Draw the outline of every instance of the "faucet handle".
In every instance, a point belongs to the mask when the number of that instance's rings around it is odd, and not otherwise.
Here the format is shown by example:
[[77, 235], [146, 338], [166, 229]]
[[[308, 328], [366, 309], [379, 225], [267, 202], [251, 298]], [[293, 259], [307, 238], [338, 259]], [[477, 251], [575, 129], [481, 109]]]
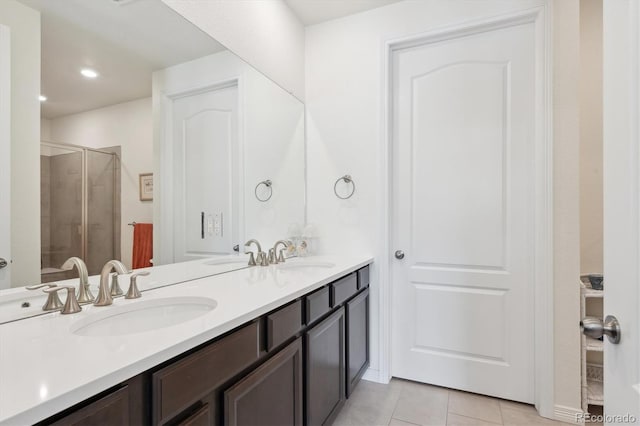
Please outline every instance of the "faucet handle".
[[251, 251], [246, 251], [245, 254], [249, 253], [249, 257], [248, 266], [256, 266], [256, 261], [254, 255], [255, 254]]
[[118, 273], [116, 272], [112, 274], [111, 278], [111, 282], [110, 293], [112, 297], [119, 296], [123, 294], [125, 294], [124, 293], [119, 284], [118, 279]]
[[[59, 310], [64, 306], [57, 293], [57, 292], [49, 293], [46, 301], [42, 308], [45, 311]], [[34, 290], [39, 289], [44, 287], [51, 288], [57, 287], [57, 284], [54, 283], [52, 284], [45, 283], [43, 284], [34, 285], [26, 287], [27, 290]], [[42, 291], [46, 291], [46, 289]]]
[[66, 301], [63, 307], [62, 306], [61, 314], [71, 314], [76, 313], [81, 311], [82, 309], [77, 300], [75, 292], [75, 287], [72, 285], [60, 285], [62, 286], [57, 286], [46, 289], [44, 291], [50, 294], [54, 293], [54, 294], [61, 290], [66, 289], [67, 291], [67, 296]]
[[288, 247], [279, 250], [279, 254], [277, 258], [277, 263], [284, 263], [286, 259], [285, 260], [284, 253], [288, 248]]
[[150, 275], [150, 271], [141, 271], [135, 273], [131, 275], [130, 280], [130, 285], [128, 291], [125, 296], [125, 299], [131, 299], [140, 298], [141, 294], [137, 286], [137, 276], [146, 276]]
[[259, 252], [257, 258], [257, 262], [262, 266], [269, 266], [269, 261], [267, 257], [267, 254], [263, 252]]
[[278, 263], [277, 260], [274, 248], [270, 248], [268, 254], [268, 263], [270, 264], [274, 264]]

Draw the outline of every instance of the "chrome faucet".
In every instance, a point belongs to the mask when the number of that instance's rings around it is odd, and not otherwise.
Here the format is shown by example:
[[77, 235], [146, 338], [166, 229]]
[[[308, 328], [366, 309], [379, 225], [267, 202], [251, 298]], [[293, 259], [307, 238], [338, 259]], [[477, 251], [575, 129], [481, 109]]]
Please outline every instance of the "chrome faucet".
[[[251, 239], [245, 243], [245, 252], [250, 254], [248, 265], [251, 266], [256, 266], [257, 263], [263, 266], [268, 266], [268, 261], [264, 252], [262, 251], [260, 243], [255, 239]], [[251, 244], [255, 244], [257, 248], [257, 253], [255, 258], [253, 251], [247, 251], [247, 247], [251, 247]]]
[[80, 257], [69, 257], [60, 268], [64, 270], [72, 270], [75, 265], [79, 276], [79, 284], [77, 292], [77, 300], [79, 304], [85, 304], [93, 302], [95, 298], [90, 291], [88, 277], [88, 271], [86, 265]]
[[[284, 251], [292, 244], [291, 241], [285, 240], [278, 240], [274, 245], [272, 249], [274, 254], [275, 260], [273, 263], [283, 263], [285, 262]], [[282, 249], [278, 252], [278, 245], [282, 245], [285, 247]]]
[[125, 266], [119, 261], [115, 260], [111, 260], [106, 263], [102, 269], [100, 277], [100, 282], [98, 295], [94, 303], [95, 306], [107, 306], [113, 304], [113, 298], [111, 294], [111, 290], [109, 284], [110, 275], [112, 270], [115, 270], [117, 274], [127, 274], [128, 272]]

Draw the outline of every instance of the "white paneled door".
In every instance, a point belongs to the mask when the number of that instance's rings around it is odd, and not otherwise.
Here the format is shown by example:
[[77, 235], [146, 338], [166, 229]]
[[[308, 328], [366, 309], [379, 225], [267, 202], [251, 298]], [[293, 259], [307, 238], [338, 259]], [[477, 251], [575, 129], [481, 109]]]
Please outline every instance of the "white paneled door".
[[608, 338], [604, 337], [604, 400], [605, 424], [640, 424], [640, 72], [640, 3], [636, 0], [621, 0], [603, 2], [603, 43], [604, 65], [603, 71], [604, 191], [604, 314], [615, 316], [620, 324], [621, 334], [619, 343], [615, 344]]
[[534, 329], [533, 325], [534, 275], [534, 157], [536, 88], [535, 83], [535, 30], [533, 22], [495, 28], [486, 28], [462, 35], [455, 33], [448, 39], [428, 40], [394, 51], [392, 62], [392, 195], [391, 248], [398, 251], [392, 262], [392, 376], [530, 403], [534, 401]]
[[238, 85], [233, 85], [193, 94], [176, 99], [173, 103], [173, 117], [175, 212], [174, 236], [175, 248], [175, 261], [185, 261], [218, 254], [230, 254], [238, 237], [238, 225], [234, 219], [237, 214], [238, 182], [238, 117]]
[[11, 197], [10, 190], [11, 186], [10, 177], [11, 166], [10, 161], [10, 144], [11, 140], [10, 123], [10, 32], [8, 27], [0, 25], [0, 289], [9, 288], [11, 284], [10, 277], [11, 248], [10, 221], [10, 207]]

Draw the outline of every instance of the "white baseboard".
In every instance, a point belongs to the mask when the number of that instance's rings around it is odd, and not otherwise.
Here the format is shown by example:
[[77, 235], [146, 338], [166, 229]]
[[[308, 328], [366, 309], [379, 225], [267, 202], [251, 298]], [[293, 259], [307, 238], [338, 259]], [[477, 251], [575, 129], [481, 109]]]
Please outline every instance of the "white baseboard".
[[368, 368], [365, 372], [362, 378], [364, 380], [370, 381], [378, 383], [387, 384], [389, 383], [389, 378], [384, 377], [381, 377], [380, 370], [376, 370], [374, 369]]
[[560, 405], [555, 405], [554, 410], [554, 419], [560, 421], [568, 423], [577, 424], [584, 424], [583, 415], [584, 413], [582, 409], [580, 408], [569, 407]]

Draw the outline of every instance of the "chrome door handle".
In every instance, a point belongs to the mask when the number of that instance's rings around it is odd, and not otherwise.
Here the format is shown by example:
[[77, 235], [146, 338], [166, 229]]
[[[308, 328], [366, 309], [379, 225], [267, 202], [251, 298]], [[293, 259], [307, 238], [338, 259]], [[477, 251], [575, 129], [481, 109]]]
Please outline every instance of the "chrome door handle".
[[403, 259], [405, 256], [404, 252], [401, 250], [397, 250], [395, 253], [395, 257], [398, 259]]
[[4, 268], [9, 265], [8, 264], [7, 260], [3, 258], [0, 258], [0, 269]]
[[604, 324], [601, 319], [594, 317], [585, 317], [580, 323], [580, 327], [583, 334], [594, 339], [598, 339], [605, 335], [607, 336], [609, 341], [614, 344], [618, 344], [621, 339], [621, 331], [619, 323], [616, 317], [609, 314], [605, 319]]

